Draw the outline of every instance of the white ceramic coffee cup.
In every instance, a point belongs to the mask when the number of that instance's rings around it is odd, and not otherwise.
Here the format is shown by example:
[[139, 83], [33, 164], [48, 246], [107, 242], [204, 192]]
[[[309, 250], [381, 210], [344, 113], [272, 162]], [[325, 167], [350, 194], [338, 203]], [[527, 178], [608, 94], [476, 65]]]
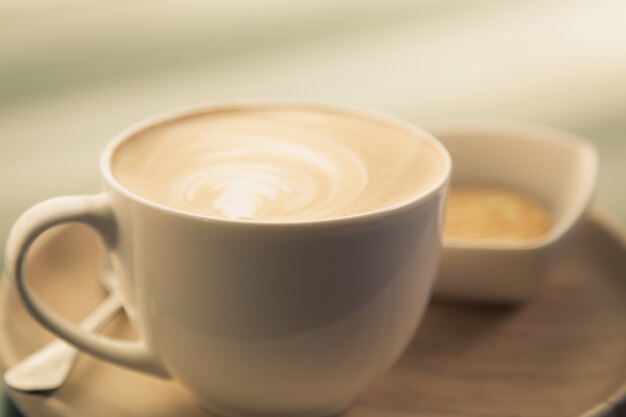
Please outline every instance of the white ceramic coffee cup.
[[[121, 133], [104, 150], [100, 167], [106, 190], [99, 195], [57, 197], [30, 208], [15, 224], [7, 241], [6, 260], [7, 272], [18, 298], [37, 321], [60, 337], [99, 358], [162, 377], [175, 378], [195, 394], [202, 404], [221, 415], [296, 416], [328, 415], [345, 409], [367, 383], [391, 366], [407, 346], [426, 308], [440, 256], [442, 215], [451, 162], [446, 149], [428, 133], [409, 124], [374, 113], [332, 106], [336, 112], [378, 120], [433, 145], [444, 169], [428, 189], [399, 205], [335, 219], [288, 222], [232, 221], [185, 213], [153, 203], [123, 187], [110, 171], [113, 151], [132, 135], [158, 123], [221, 108], [288, 106], [311, 110], [328, 109], [328, 105], [264, 101], [208, 106], [172, 113], [147, 120]], [[83, 222], [99, 232], [109, 251], [126, 306], [139, 330], [139, 341], [128, 342], [85, 333], [47, 307], [32, 293], [24, 278], [23, 261], [33, 241], [46, 229], [65, 222]]]

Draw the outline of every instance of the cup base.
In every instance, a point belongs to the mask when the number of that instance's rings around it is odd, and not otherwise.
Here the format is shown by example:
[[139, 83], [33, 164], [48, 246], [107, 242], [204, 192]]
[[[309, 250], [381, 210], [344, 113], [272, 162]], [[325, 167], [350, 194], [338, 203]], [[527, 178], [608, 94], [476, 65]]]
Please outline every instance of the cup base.
[[349, 402], [338, 405], [300, 412], [286, 411], [282, 412], [270, 411], [254, 411], [238, 409], [221, 405], [211, 402], [201, 402], [201, 404], [205, 409], [219, 417], [336, 417], [346, 412], [351, 407], [352, 403]]

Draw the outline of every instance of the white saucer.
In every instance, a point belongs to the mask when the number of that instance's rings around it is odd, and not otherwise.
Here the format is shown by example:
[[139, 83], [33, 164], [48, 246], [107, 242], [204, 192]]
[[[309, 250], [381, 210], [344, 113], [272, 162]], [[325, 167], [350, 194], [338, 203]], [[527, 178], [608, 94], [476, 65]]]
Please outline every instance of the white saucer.
[[[564, 257], [561, 265], [538, 296], [519, 308], [433, 302], [414, 342], [397, 365], [364, 392], [355, 407], [346, 413], [346, 417], [454, 417], [469, 416], [588, 417], [605, 415], [620, 399], [626, 391], [626, 241], [620, 232], [593, 219], [584, 226], [572, 252]], [[67, 383], [53, 395], [45, 397], [9, 392], [20, 409], [30, 417], [206, 417], [211, 415], [198, 406], [182, 387], [173, 382], [150, 377], [83, 356]], [[79, 320], [104, 297], [96, 278], [99, 251], [95, 236], [83, 226], [71, 225], [53, 231], [35, 247], [26, 267], [30, 283], [48, 303], [71, 319]], [[51, 340], [51, 336], [32, 321], [19, 306], [3, 280], [0, 284], [0, 365], [6, 368]], [[132, 330], [121, 314], [105, 332], [119, 337], [133, 337]]]

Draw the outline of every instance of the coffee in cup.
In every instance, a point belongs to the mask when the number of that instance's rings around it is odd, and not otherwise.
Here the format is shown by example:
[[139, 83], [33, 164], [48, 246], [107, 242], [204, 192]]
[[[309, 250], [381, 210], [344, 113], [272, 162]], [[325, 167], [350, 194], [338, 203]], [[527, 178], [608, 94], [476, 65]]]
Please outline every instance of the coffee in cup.
[[189, 213], [224, 219], [238, 219], [279, 222], [317, 220], [347, 216], [399, 205], [428, 189], [442, 176], [444, 165], [431, 143], [415, 139], [412, 132], [400, 132], [394, 127], [375, 119], [350, 115], [330, 110], [312, 112], [302, 109], [275, 108], [227, 109], [163, 122], [139, 132], [116, 149], [112, 162], [113, 175], [126, 189], [158, 204]]

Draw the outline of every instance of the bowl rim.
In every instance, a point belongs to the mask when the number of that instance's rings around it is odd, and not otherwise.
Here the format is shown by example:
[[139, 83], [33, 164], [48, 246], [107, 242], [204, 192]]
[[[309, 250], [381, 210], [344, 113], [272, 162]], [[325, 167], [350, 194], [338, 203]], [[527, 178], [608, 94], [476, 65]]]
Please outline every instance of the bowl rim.
[[581, 167], [584, 171], [580, 183], [582, 190], [579, 198], [575, 200], [575, 204], [563, 214], [562, 218], [545, 234], [532, 239], [517, 240], [495, 239], [481, 239], [444, 237], [444, 247], [483, 250], [530, 250], [539, 249], [552, 245], [563, 238], [580, 220], [586, 212], [590, 205], [596, 190], [599, 164], [597, 150], [591, 142], [579, 135], [556, 128], [534, 123], [506, 119], [492, 118], [455, 118], [433, 120], [421, 123], [424, 128], [430, 132], [445, 145], [445, 139], [439, 139], [445, 136], [470, 136], [483, 135], [507, 137], [532, 141], [550, 143], [575, 151]]

